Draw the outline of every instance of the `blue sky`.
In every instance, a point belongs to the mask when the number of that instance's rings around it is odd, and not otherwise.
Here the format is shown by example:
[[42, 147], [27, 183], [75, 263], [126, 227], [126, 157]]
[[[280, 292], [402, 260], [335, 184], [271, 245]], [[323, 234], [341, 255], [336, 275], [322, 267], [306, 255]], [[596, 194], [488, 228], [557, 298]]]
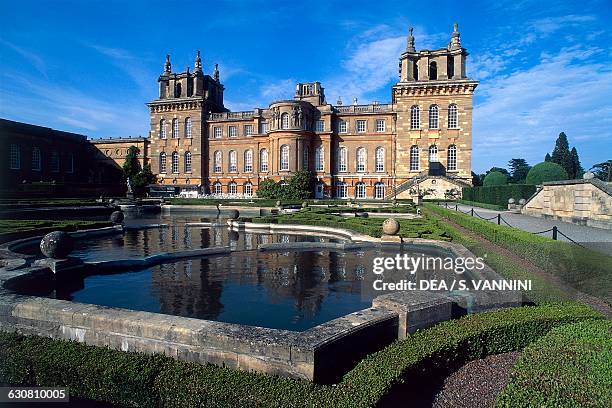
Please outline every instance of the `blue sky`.
[[438, 0], [432, 8], [429, 2], [387, 1], [202, 1], [16, 1], [0, 0], [0, 117], [42, 125], [97, 137], [147, 135], [149, 123], [146, 102], [157, 97], [157, 76], [161, 73], [166, 52], [171, 54], [174, 71], [193, 65], [196, 48], [201, 50], [205, 71], [212, 72], [214, 62], [219, 64], [227, 106], [233, 110], [248, 110], [279, 98], [292, 97], [295, 81], [322, 81], [328, 101], [334, 103], [339, 95], [346, 103], [357, 97], [361, 103], [390, 101], [390, 86], [397, 81], [397, 60], [405, 45], [407, 27], [415, 26], [416, 49], [445, 47], [450, 38], [453, 22], [458, 22], [463, 46], [469, 50], [468, 75], [480, 81], [475, 97], [473, 170], [480, 172], [494, 166], [504, 166], [510, 158], [523, 157], [534, 165], [552, 150], [558, 132], [565, 131], [571, 144], [576, 146], [585, 167], [612, 158], [612, 29], [612, 3], [608, 1], [527, 1], [463, 2]]

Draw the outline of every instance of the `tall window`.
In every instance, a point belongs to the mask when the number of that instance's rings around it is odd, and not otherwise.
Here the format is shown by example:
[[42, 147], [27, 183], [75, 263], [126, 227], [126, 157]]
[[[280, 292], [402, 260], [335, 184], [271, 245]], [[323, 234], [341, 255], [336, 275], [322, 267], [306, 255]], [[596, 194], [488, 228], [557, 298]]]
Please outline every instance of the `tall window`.
[[458, 114], [457, 105], [453, 104], [450, 104], [448, 110], [448, 128], [450, 129], [454, 129], [458, 128]]
[[191, 172], [192, 170], [192, 156], [191, 152], [186, 152], [184, 156], [184, 171], [187, 172]]
[[221, 138], [222, 136], [222, 131], [221, 127], [215, 127], [214, 126], [213, 131], [214, 138]]
[[378, 172], [384, 172], [385, 151], [383, 147], [377, 147], [375, 151], [375, 171]]
[[341, 172], [346, 172], [347, 170], [347, 148], [345, 147], [340, 147], [339, 151], [338, 152], [338, 171]]
[[192, 121], [189, 117], [185, 119], [185, 137], [188, 138], [192, 138]]
[[361, 182], [358, 182], [355, 187], [355, 197], [359, 199], [367, 198], [366, 197], [366, 188], [365, 183]]
[[339, 198], [347, 198], [348, 194], [347, 193], [347, 187], [346, 183], [342, 182], [338, 182], [336, 186], [336, 197]]
[[366, 152], [365, 148], [361, 147], [357, 149], [356, 156], [357, 163], [356, 164], [356, 171], [359, 172], [365, 172], [366, 168]]
[[166, 123], [165, 119], [161, 119], [160, 121], [159, 128], [159, 135], [160, 139], [165, 139], [167, 138], [166, 131]]
[[74, 155], [70, 153], [68, 163], [67, 173], [73, 173], [74, 171]]
[[281, 128], [284, 129], [288, 129], [289, 127], [289, 114], [285, 112], [281, 116]]
[[260, 171], [263, 172], [267, 172], [268, 170], [268, 153], [267, 149], [261, 149], [260, 154]]
[[33, 147], [32, 153], [32, 157], [31, 170], [38, 171], [42, 170], [41, 169], [41, 152], [39, 147]]
[[159, 156], [159, 172], [162, 173], [166, 173], [167, 169], [166, 158], [166, 154], [165, 152], [161, 152]]
[[338, 122], [338, 129], [339, 133], [347, 133], [348, 125], [347, 127], [347, 122], [343, 120], [342, 120]]
[[12, 169], [16, 170], [20, 169], [20, 149], [19, 145], [15, 144], [11, 144], [9, 153], [10, 155], [9, 159], [10, 169]]
[[438, 106], [434, 104], [429, 107], [429, 128], [432, 129], [438, 129], [439, 125], [439, 111]]
[[420, 165], [419, 149], [418, 146], [414, 145], [410, 147], [410, 171], [419, 171]]
[[245, 125], [244, 128], [244, 135], [247, 136], [251, 136], [253, 133], [253, 125]]
[[429, 162], [438, 162], [438, 149], [436, 145], [431, 145], [429, 148]]
[[315, 130], [318, 132], [323, 132], [324, 130], [324, 121], [322, 120], [317, 120], [316, 122], [316, 126]]
[[385, 128], [386, 128], [385, 124], [385, 120], [381, 119], [377, 119], [376, 122], [376, 132], [385, 132]]
[[377, 199], [384, 199], [385, 191], [385, 187], [383, 183], [381, 182], [377, 182], [374, 186], [374, 198]]
[[252, 184], [249, 182], [248, 182], [244, 184], [243, 188], [244, 196], [251, 197], [253, 193]]
[[324, 171], [324, 150], [322, 146], [318, 146], [316, 149], [315, 154], [315, 171]]
[[304, 170], [308, 170], [309, 168], [309, 148], [308, 146], [304, 146], [303, 153], [303, 166], [302, 166]]
[[411, 129], [419, 129], [420, 127], [420, 110], [419, 106], [415, 105], [411, 107]]
[[260, 121], [260, 129], [259, 133], [262, 134], [264, 134], [268, 132], [268, 123], [266, 121], [262, 121], [261, 123]]
[[357, 120], [356, 123], [356, 131], [359, 133], [365, 133], [367, 129], [366, 121], [364, 120]]
[[215, 173], [219, 173], [222, 172], [222, 152], [220, 151], [215, 151], [214, 156], [214, 171]]
[[457, 169], [457, 149], [455, 145], [451, 145], [448, 147], [447, 154], [447, 170], [450, 171], [456, 171]]
[[237, 195], [237, 184], [234, 182], [230, 182], [228, 185], [228, 194], [231, 195]]
[[282, 145], [280, 149], [280, 170], [283, 171], [288, 171], [289, 169], [289, 146], [287, 145]]
[[228, 136], [231, 137], [237, 137], [237, 127], [235, 126], [228, 126]]
[[172, 138], [178, 138], [179, 136], [179, 124], [178, 119], [174, 118], [172, 121]]
[[51, 152], [50, 165], [51, 172], [59, 172], [60, 170], [60, 157], [58, 152], [56, 151]]
[[438, 76], [437, 75], [437, 63], [434, 61], [432, 61], [429, 65], [429, 79], [432, 80], [437, 80]]
[[229, 153], [229, 166], [228, 168], [229, 172], [237, 172], [237, 155], [236, 151], [232, 150]]
[[171, 169], [172, 173], [178, 173], [179, 171], [179, 153], [175, 151], [175, 152], [172, 153], [171, 160]]
[[252, 172], [253, 170], [253, 154], [252, 150], [246, 150], [244, 154], [244, 171], [248, 173]]
[[214, 182], [212, 188], [212, 193], [216, 195], [218, 195], [222, 194], [222, 184], [219, 182]]

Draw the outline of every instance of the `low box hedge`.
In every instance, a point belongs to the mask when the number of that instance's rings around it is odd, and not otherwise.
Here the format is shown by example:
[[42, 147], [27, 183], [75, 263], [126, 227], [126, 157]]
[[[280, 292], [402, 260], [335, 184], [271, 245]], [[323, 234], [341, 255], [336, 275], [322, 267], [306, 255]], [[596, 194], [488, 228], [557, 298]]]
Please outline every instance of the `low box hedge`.
[[71, 395], [125, 406], [142, 407], [158, 406], [177, 407], [301, 407], [306, 406], [329, 407], [368, 407], [377, 405], [393, 388], [422, 375], [423, 370], [444, 368], [449, 369], [486, 355], [519, 350], [545, 334], [554, 327], [588, 319], [598, 319], [602, 316], [586, 306], [574, 303], [562, 303], [500, 310], [466, 316], [460, 319], [445, 322], [428, 329], [417, 332], [404, 340], [398, 341], [364, 359], [337, 384], [330, 386], [317, 385], [307, 381], [283, 378], [176, 360], [165, 356], [123, 352], [66, 341], [0, 332], [0, 385], [39, 386], [69, 386]]
[[510, 382], [497, 398], [497, 407], [548, 407], [552, 408], [573, 407], [612, 407], [612, 320], [587, 321], [556, 328], [527, 347], [525, 349], [511, 373]]
[[492, 204], [500, 206], [507, 206], [509, 198], [513, 198], [518, 202], [519, 199], [528, 199], [536, 192], [536, 185], [524, 184], [506, 184], [506, 185], [470, 187], [464, 187], [462, 190], [462, 199], [469, 201]]
[[[462, 200], [457, 200], [458, 202], [459, 203], [472, 206], [488, 209], [499, 211], [504, 211], [508, 209], [507, 205], [503, 205], [489, 204], [480, 202], [472, 201], [461, 199]], [[451, 206], [451, 203], [447, 204]]]

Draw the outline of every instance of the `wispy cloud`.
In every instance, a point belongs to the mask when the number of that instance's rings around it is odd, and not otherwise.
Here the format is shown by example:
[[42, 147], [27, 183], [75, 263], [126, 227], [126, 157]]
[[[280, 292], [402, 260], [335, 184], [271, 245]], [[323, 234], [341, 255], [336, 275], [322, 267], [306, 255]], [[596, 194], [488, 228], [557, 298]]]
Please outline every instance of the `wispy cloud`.
[[0, 39], [0, 44], [1, 44], [17, 53], [23, 58], [29, 62], [35, 69], [46, 77], [47, 77], [47, 67], [44, 61], [40, 56], [35, 53], [31, 52], [24, 48], [2, 39]]
[[263, 98], [269, 103], [275, 100], [285, 99], [289, 99], [293, 97], [292, 90], [294, 90], [295, 85], [297, 81], [294, 79], [289, 78], [285, 79], [281, 79], [266, 83], [260, 88], [260, 93]]
[[116, 67], [129, 76], [134, 83], [140, 88], [143, 93], [147, 93], [151, 88], [151, 78], [156, 76], [155, 74], [145, 67], [147, 66], [142, 63], [142, 58], [135, 55], [126, 50], [119, 48], [108, 47], [94, 44], [89, 44], [88, 46], [104, 56], [108, 58], [109, 62]]

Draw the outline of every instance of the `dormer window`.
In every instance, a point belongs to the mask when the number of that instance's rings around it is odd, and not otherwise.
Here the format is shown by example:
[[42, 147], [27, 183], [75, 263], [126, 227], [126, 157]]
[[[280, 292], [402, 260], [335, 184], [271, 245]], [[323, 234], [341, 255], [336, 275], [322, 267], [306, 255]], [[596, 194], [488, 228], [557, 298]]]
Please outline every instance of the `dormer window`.
[[438, 79], [437, 72], [437, 63], [434, 61], [432, 61], [429, 65], [429, 79], [432, 80], [436, 80]]

